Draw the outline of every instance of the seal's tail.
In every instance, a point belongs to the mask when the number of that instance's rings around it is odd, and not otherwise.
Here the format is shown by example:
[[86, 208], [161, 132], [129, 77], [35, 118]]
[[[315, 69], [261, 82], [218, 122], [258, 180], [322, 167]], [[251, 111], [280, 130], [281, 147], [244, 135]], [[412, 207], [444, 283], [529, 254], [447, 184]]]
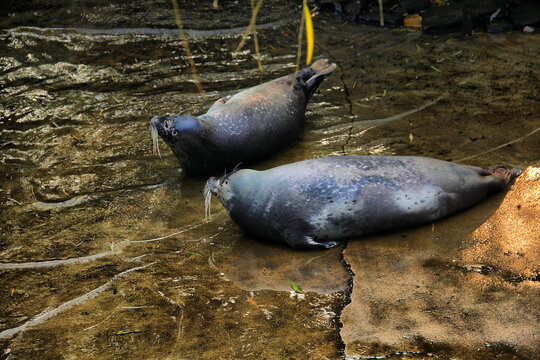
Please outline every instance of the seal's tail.
[[505, 186], [509, 186], [514, 180], [516, 178], [522, 173], [522, 170], [516, 167], [509, 169], [508, 167], [501, 165], [494, 165], [484, 170], [488, 173], [493, 176], [501, 179], [505, 181]]
[[308, 98], [311, 97], [322, 81], [328, 76], [335, 71], [337, 67], [335, 63], [329, 64], [327, 59], [320, 59], [312, 64], [309, 68], [306, 68], [298, 72], [296, 79], [296, 82], [305, 88]]

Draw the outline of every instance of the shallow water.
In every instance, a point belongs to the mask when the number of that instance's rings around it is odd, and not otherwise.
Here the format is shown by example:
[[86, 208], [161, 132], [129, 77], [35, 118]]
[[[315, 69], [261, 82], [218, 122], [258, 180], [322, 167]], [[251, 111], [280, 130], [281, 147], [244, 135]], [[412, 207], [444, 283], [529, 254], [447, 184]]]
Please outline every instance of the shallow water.
[[[244, 18], [221, 28], [207, 25], [206, 15], [188, 25], [198, 30], [187, 34], [207, 99], [197, 92], [182, 45], [175, 31], [156, 31], [140, 23], [84, 28], [66, 20], [63, 27], [16, 27], [0, 30], [0, 175], [2, 179], [0, 189], [0, 347], [9, 358], [133, 358], [342, 358], [339, 314], [346, 303], [349, 277], [341, 260], [344, 245], [328, 251], [300, 252], [244, 236], [214, 199], [212, 221], [204, 222], [203, 179], [184, 176], [172, 152], [161, 142], [161, 158], [153, 154], [148, 122], [152, 116], [177, 113], [202, 114], [217, 98], [294, 71], [298, 17], [284, 6], [278, 16], [262, 17], [258, 28], [264, 72], [259, 74], [250, 41], [236, 60], [230, 57], [240, 40]], [[252, 166], [258, 170], [308, 158], [348, 154], [423, 155], [481, 166], [503, 163], [522, 167], [539, 162], [539, 66], [540, 37], [520, 34], [481, 35], [464, 43], [455, 36], [429, 37], [413, 32], [348, 25], [324, 13], [315, 18], [316, 57], [326, 57], [338, 64], [338, 70], [321, 85], [308, 106], [305, 134], [299, 142], [275, 157]], [[290, 285], [291, 279], [305, 291], [296, 295]], [[483, 212], [486, 219], [493, 210], [488, 205]], [[384, 246], [386, 234], [376, 240]], [[495, 148], [517, 139], [512, 145]]]

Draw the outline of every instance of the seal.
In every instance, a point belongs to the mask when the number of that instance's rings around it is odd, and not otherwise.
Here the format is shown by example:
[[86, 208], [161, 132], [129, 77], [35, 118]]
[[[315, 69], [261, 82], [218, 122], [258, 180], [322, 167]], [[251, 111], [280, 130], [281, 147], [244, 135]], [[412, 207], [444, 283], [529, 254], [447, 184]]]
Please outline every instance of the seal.
[[239, 170], [219, 178], [210, 178], [205, 185], [206, 210], [209, 216], [211, 194], [217, 196], [234, 222], [249, 235], [270, 241], [283, 242], [294, 248], [329, 248], [337, 245], [339, 241], [371, 233], [413, 226], [432, 221], [472, 206], [486, 197], [488, 193], [501, 190], [522, 172], [519, 168], [510, 169], [498, 165], [485, 169], [457, 164], [431, 158], [408, 156], [338, 156], [303, 161], [277, 167], [265, 171]]
[[155, 116], [151, 119], [151, 128], [155, 151], [157, 151], [158, 133], [171, 149], [178, 159], [182, 168], [188, 173], [194, 175], [208, 174], [230, 169], [239, 163], [249, 163], [273, 155], [296, 142], [303, 132], [306, 104], [322, 81], [336, 69], [336, 64], [329, 64], [325, 58], [312, 63], [311, 67], [300, 70], [296, 76], [292, 74], [242, 91], [232, 96], [226, 96], [216, 101], [205, 114], [197, 117], [189, 115]]

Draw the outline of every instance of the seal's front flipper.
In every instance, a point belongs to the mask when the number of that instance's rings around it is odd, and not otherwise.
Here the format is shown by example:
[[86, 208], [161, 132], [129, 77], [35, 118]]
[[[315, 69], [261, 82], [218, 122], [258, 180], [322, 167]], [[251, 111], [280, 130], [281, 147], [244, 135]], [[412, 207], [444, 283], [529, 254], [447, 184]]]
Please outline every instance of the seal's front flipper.
[[228, 95], [221, 98], [214, 102], [214, 104], [210, 107], [208, 111], [211, 111], [214, 107], [214, 111], [216, 106], [217, 107], [223, 105], [229, 101], [233, 96], [234, 95]]
[[340, 243], [337, 241], [317, 241], [316, 243], [318, 247], [316, 248], [322, 248], [320, 247], [327, 249], [332, 248], [338, 245]]
[[312, 236], [301, 233], [296, 231], [286, 230], [284, 236], [286, 243], [293, 248], [298, 249], [328, 249], [334, 247], [340, 243], [337, 241], [319, 241], [315, 240]]

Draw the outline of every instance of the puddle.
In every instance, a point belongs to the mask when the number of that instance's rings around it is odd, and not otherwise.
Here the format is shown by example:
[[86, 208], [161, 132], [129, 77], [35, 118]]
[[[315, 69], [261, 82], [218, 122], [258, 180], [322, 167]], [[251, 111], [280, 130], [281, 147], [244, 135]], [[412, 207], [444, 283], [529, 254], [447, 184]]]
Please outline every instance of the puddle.
[[[251, 40], [236, 59], [231, 57], [241, 38], [241, 30], [249, 21], [250, 8], [230, 1], [217, 13], [207, 3], [189, 2], [183, 13], [195, 62], [208, 98], [202, 99], [191, 79], [191, 71], [181, 43], [174, 30], [174, 18], [170, 2], [152, 2], [153, 12], [128, 4], [46, 10], [31, 1], [20, 12], [1, 21], [0, 40], [0, 265], [0, 357], [13, 359], [70, 357], [100, 359], [138, 357], [203, 359], [228, 358], [343, 358], [345, 346], [341, 341], [339, 315], [347, 300], [347, 275], [340, 260], [342, 251], [352, 254], [351, 244], [373, 250], [366, 254], [364, 286], [390, 293], [403, 279], [378, 279], [378, 267], [392, 266], [399, 270], [421, 245], [427, 249], [424, 255], [441, 253], [457, 240], [401, 238], [401, 232], [355, 240], [329, 251], [301, 252], [248, 238], [233, 224], [216, 200], [212, 205], [213, 221], [205, 223], [203, 189], [206, 179], [185, 177], [172, 153], [161, 143], [161, 158], [153, 154], [148, 122], [156, 114], [176, 113], [203, 114], [217, 98], [294, 71], [299, 10], [296, 3], [272, 0], [261, 7], [258, 36], [265, 74], [259, 74]], [[513, 33], [478, 37], [463, 43], [457, 36], [429, 37], [419, 33], [345, 24], [326, 13], [315, 17], [315, 57], [326, 57], [340, 66], [321, 86], [308, 105], [305, 133], [298, 143], [272, 158], [253, 165], [257, 170], [310, 158], [342, 154], [423, 155], [485, 167], [501, 163], [524, 168], [538, 160], [540, 128], [538, 79], [540, 37]], [[435, 224], [436, 231], [445, 226], [473, 231], [496, 210], [502, 194], [468, 212]], [[377, 262], [376, 254], [390, 244], [396, 249], [395, 262]], [[448, 272], [446, 260], [421, 267], [426, 271]], [[462, 273], [482, 275], [482, 263], [470, 262]], [[291, 292], [291, 280], [303, 289], [301, 296]], [[406, 232], [431, 233], [430, 226]], [[458, 303], [472, 307], [465, 298]], [[504, 349], [497, 354], [514, 354]]]

